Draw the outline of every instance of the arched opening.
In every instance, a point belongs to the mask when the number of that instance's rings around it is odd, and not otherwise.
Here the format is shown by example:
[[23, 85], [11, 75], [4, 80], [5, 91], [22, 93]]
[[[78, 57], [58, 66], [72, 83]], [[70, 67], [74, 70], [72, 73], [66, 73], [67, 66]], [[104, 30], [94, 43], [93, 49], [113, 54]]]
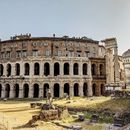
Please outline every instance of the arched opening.
[[49, 63], [45, 63], [44, 66], [44, 75], [47, 76], [50, 74], [50, 67]]
[[11, 65], [9, 64], [7, 64], [7, 76], [8, 78], [11, 74]]
[[102, 77], [104, 69], [104, 68], [102, 64], [101, 63], [99, 67], [100, 69], [100, 74]]
[[105, 88], [104, 84], [101, 84], [101, 95], [104, 95], [105, 89]]
[[5, 86], [5, 98], [9, 98], [10, 94], [10, 86], [11, 85], [7, 84]]
[[70, 92], [69, 88], [70, 88], [68, 83], [65, 83], [64, 86], [64, 93], [67, 93], [69, 96], [69, 90]]
[[60, 75], [60, 68], [59, 63], [55, 63], [54, 66], [54, 76]]
[[93, 97], [94, 96], [96, 96], [96, 86], [95, 82], [92, 86]]
[[46, 98], [47, 96], [47, 91], [49, 88], [49, 84], [45, 83], [47, 84], [44, 84], [44, 90], [43, 97]]
[[20, 75], [20, 64], [16, 63], [15, 68], [16, 76]]
[[84, 83], [83, 88], [83, 95], [86, 96], [88, 95], [88, 87], [87, 83]]
[[28, 84], [24, 84], [23, 88], [23, 92], [24, 98], [28, 98], [29, 94], [29, 85]]
[[96, 75], [96, 65], [94, 64], [93, 63], [91, 67], [92, 71], [92, 75]]
[[2, 96], [2, 85], [0, 83], [0, 99]]
[[73, 67], [73, 69], [74, 75], [78, 75], [78, 64], [76, 62]]
[[38, 84], [34, 84], [33, 87], [34, 92], [33, 90], [33, 96], [34, 98], [38, 98], [39, 96], [39, 85]]
[[25, 69], [24, 75], [29, 75], [30, 71], [30, 67], [28, 63], [25, 63], [24, 68], [25, 68], [24, 71]]
[[69, 75], [69, 63], [65, 63], [64, 66], [64, 75]]
[[0, 76], [4, 75], [3, 74], [3, 68], [4, 68], [2, 64], [0, 64]]
[[60, 88], [59, 84], [55, 83], [57, 84], [54, 84], [54, 97], [59, 97]]
[[79, 85], [80, 84], [76, 83], [74, 85], [74, 96], [79, 96]]
[[83, 65], [83, 75], [87, 75], [87, 64], [85, 62]]
[[19, 84], [15, 84], [14, 87], [14, 95], [15, 93], [14, 97], [17, 98], [19, 97]]
[[39, 63], [35, 63], [34, 66], [34, 75], [39, 75], [40, 73], [40, 68]]

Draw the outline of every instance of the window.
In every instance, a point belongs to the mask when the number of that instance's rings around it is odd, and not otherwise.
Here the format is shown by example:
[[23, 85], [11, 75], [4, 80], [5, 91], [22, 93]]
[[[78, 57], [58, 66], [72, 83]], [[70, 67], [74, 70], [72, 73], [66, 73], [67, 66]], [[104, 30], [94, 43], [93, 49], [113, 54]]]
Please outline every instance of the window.
[[33, 56], [36, 56], [34, 57], [38, 56], [38, 50], [33, 50]]
[[22, 52], [22, 57], [26, 57], [27, 56], [27, 52], [28, 51], [24, 50]]
[[48, 50], [45, 51], [45, 56], [50, 56], [50, 51]]
[[6, 58], [10, 58], [10, 51], [7, 51], [5, 56]]
[[58, 56], [61, 56], [62, 54], [62, 52], [60, 51], [58, 51]]
[[19, 58], [21, 57], [21, 51], [16, 51], [16, 57]]
[[5, 58], [5, 53], [3, 51], [1, 54], [1, 58]]

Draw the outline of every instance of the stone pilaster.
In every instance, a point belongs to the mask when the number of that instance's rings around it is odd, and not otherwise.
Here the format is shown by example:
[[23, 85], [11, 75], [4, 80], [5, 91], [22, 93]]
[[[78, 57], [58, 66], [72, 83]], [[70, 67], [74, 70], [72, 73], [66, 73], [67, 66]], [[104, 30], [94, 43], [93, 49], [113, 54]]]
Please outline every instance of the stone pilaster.
[[14, 91], [13, 86], [10, 86], [10, 89], [9, 98], [14, 98]]
[[93, 95], [92, 90], [92, 81], [90, 79], [88, 82], [88, 96], [92, 96]]
[[63, 76], [64, 65], [62, 61], [60, 64], [60, 75]]
[[23, 98], [24, 96], [24, 94], [22, 86], [19, 88], [19, 98]]
[[50, 66], [50, 75], [53, 76], [54, 76], [54, 63], [51, 63]]
[[70, 85], [70, 97], [73, 97], [74, 96], [74, 92], [73, 85]]
[[33, 98], [33, 92], [34, 94], [33, 86], [29, 86], [29, 98]]
[[79, 96], [83, 96], [83, 84], [79, 84]]
[[73, 76], [73, 62], [70, 62], [70, 75]]
[[82, 62], [81, 62], [77, 65], [79, 65], [79, 74], [80, 76], [83, 75], [82, 70], [83, 69]]

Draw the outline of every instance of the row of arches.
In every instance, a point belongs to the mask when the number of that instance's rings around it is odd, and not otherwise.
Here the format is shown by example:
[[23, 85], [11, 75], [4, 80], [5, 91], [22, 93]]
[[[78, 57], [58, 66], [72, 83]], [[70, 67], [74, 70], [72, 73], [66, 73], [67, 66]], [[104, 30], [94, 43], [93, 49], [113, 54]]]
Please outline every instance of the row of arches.
[[[32, 97], [35, 98], [39, 98], [37, 97], [42, 96], [44, 98], [46, 98], [47, 91], [50, 87], [48, 83], [45, 83], [42, 88], [40, 88], [39, 84], [35, 83], [32, 88], [32, 89], [33, 90], [29, 89], [29, 84], [25, 83], [23, 86], [22, 90], [23, 94], [22, 98], [29, 98], [29, 91], [32, 91]], [[5, 86], [4, 95], [5, 98], [10, 98], [10, 95], [11, 91], [13, 91], [13, 98], [19, 98], [20, 93], [20, 89], [19, 84], [15, 84], [11, 90], [11, 88], [10, 84], [6, 84]], [[53, 97], [60, 97], [60, 90], [61, 88], [59, 83], [55, 83], [53, 87]], [[79, 94], [81, 88], [80, 87], [78, 83], [75, 83], [73, 86], [73, 95], [76, 96], [80, 96], [80, 92]], [[69, 95], [70, 95], [70, 87], [69, 83], [65, 83], [63, 87], [63, 93], [65, 93]], [[84, 88], [82, 88], [83, 94], [83, 96], [88, 96], [88, 84], [86, 83], [84, 83], [82, 87]], [[97, 87], [95, 83], [92, 86], [92, 91], [94, 96], [97, 96], [97, 89], [96, 91]], [[101, 95], [103, 95], [104, 91], [104, 84], [101, 84]], [[2, 97], [2, 86], [0, 83], [0, 97]], [[40, 93], [41, 89], [42, 89], [43, 93], [44, 94], [40, 95]]]
[[[63, 69], [63, 74], [65, 75], [69, 75], [70, 73], [70, 64], [66, 62], [65, 64], [64, 62]], [[55, 63], [54, 64], [54, 76], [60, 75], [60, 70], [61, 68], [59, 63], [57, 62]], [[50, 75], [50, 65], [47, 61], [44, 65], [44, 75], [46, 76]], [[35, 64], [34, 62], [34, 75], [40, 75], [40, 65], [37, 61]], [[24, 75], [29, 75], [30, 73], [30, 65], [29, 63], [25, 63], [24, 66]], [[73, 66], [73, 75], [78, 75], [79, 73], [79, 65], [78, 63], [74, 63]], [[12, 71], [12, 67], [11, 64], [7, 64], [6, 69], [5, 67], [6, 71], [6, 75], [7, 77], [11, 76]], [[87, 75], [88, 73], [88, 64], [86, 63], [85, 62], [82, 66], [82, 73], [83, 75]], [[20, 65], [21, 64], [17, 63], [15, 65], [15, 74], [16, 76], [20, 75]], [[4, 71], [4, 67], [1, 63], [0, 65], [0, 76], [2, 76]]]
[[[97, 75], [98, 73], [98, 68], [96, 64], [92, 64], [91, 67], [92, 76], [93, 75]], [[104, 75], [105, 72], [105, 68], [103, 64], [100, 64], [99, 67], [99, 74], [100, 76]]]

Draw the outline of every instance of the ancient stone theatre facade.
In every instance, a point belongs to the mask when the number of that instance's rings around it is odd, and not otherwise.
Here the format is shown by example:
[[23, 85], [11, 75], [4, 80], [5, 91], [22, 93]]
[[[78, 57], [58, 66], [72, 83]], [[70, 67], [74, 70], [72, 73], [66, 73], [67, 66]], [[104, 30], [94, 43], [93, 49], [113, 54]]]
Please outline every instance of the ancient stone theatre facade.
[[66, 36], [62, 37], [33, 37], [32, 38], [30, 34], [11, 37], [11, 40], [1, 41], [0, 44], [0, 98], [45, 98], [47, 89], [50, 88], [53, 97], [63, 97], [66, 92], [71, 96], [91, 96], [95, 95], [96, 96], [104, 94], [105, 87], [104, 86], [106, 82], [106, 64], [104, 56], [105, 56], [105, 47], [99, 45], [99, 42], [85, 37], [79, 38], [70, 38]]

